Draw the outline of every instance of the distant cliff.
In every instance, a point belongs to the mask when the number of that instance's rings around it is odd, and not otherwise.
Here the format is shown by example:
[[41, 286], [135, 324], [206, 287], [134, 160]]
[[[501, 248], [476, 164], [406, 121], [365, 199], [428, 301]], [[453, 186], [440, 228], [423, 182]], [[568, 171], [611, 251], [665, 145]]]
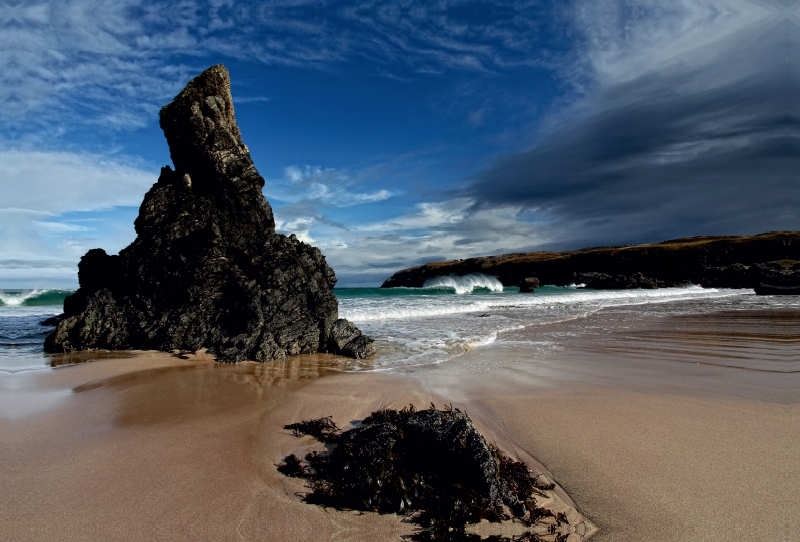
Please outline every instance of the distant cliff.
[[505, 286], [518, 286], [534, 276], [541, 285], [559, 286], [582, 283], [591, 288], [604, 289], [652, 288], [694, 284], [710, 287], [753, 288], [761, 284], [792, 285], [800, 283], [800, 231], [768, 232], [753, 236], [711, 236], [684, 238], [652, 244], [587, 248], [568, 252], [531, 252], [482, 257], [445, 262], [433, 262], [399, 271], [383, 283], [382, 287], [421, 287], [428, 279], [439, 276], [479, 273], [496, 276]]

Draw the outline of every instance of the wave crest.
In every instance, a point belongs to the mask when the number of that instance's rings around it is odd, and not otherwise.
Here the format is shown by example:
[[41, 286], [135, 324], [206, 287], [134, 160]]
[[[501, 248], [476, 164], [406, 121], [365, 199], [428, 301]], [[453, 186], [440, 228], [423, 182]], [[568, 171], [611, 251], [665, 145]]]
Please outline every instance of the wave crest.
[[75, 292], [71, 290], [47, 289], [33, 289], [31, 290], [0, 290], [0, 306], [9, 307], [27, 307], [50, 306], [63, 306], [64, 298]]
[[425, 281], [422, 288], [429, 289], [454, 289], [456, 294], [461, 294], [470, 293], [477, 289], [487, 289], [493, 292], [503, 292], [503, 284], [494, 276], [477, 273], [472, 273], [462, 276], [452, 275], [435, 277]]

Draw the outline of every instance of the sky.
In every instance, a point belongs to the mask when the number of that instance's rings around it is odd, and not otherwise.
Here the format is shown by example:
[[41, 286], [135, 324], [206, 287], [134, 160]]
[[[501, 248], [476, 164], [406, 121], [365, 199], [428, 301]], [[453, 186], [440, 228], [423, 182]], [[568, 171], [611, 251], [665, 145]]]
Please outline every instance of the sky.
[[800, 228], [800, 0], [624, 0], [394, 1], [82, 0], [38, 1], [0, 0], [0, 288], [77, 287], [77, 262], [88, 249], [101, 247], [114, 254], [135, 239], [133, 223], [143, 196], [171, 158], [158, 124], [158, 111], [197, 73], [222, 62], [230, 71], [236, 117], [275, 212], [277, 229], [320, 247], [343, 286], [377, 286], [397, 270], [430, 261], [534, 250], [567, 250], [588, 246], [655, 242], [683, 236], [741, 234]]

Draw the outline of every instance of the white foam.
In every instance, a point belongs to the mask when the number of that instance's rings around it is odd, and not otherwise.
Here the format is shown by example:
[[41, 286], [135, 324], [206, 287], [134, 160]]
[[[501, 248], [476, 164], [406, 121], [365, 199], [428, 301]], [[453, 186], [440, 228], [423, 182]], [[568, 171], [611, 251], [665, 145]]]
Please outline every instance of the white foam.
[[47, 290], [34, 289], [34, 290], [18, 293], [0, 292], [0, 302], [7, 306], [18, 306], [23, 304], [26, 300], [39, 295], [47, 291]]
[[423, 288], [428, 289], [453, 289], [458, 294], [472, 293], [475, 289], [486, 289], [493, 292], [503, 292], [503, 284], [494, 276], [486, 275], [478, 273], [474, 273], [461, 276], [453, 275], [436, 277], [429, 279], [423, 284]]
[[438, 299], [425, 299], [425, 304], [420, 303], [421, 299], [417, 298], [415, 304], [395, 302], [393, 307], [378, 307], [366, 304], [359, 306], [352, 305], [340, 307], [341, 316], [355, 322], [364, 322], [384, 320], [393, 320], [413, 318], [420, 318], [469, 313], [488, 309], [492, 306], [487, 301], [477, 301], [470, 303], [459, 304], [443, 302]]
[[733, 296], [747, 299], [753, 291], [705, 289], [697, 286], [651, 290], [587, 290], [574, 287], [545, 287], [538, 289], [535, 294], [520, 294], [515, 291], [500, 293], [479, 288], [469, 295], [455, 295], [453, 283], [465, 277], [440, 277], [442, 288], [449, 288], [450, 295], [434, 288], [420, 289], [412, 295], [348, 297], [340, 298], [340, 315], [352, 321], [366, 333], [373, 336], [386, 349], [374, 359], [374, 368], [382, 370], [411, 368], [454, 360], [467, 351], [485, 346], [497, 341], [500, 334], [506, 331], [539, 324], [549, 324], [585, 317], [604, 308], [643, 305], [659, 306], [669, 302], [696, 299], [714, 300]]
[[509, 292], [503, 295], [438, 295], [367, 299], [348, 299], [340, 301], [340, 315], [358, 324], [366, 322], [436, 317], [502, 309], [520, 309], [550, 306], [573, 306], [586, 304], [601, 306], [635, 305], [675, 301], [696, 298], [726, 297], [732, 295], [742, 295], [742, 291], [707, 289], [696, 286], [650, 290], [603, 290], [599, 291], [565, 288], [538, 290], [536, 294], [520, 294]]

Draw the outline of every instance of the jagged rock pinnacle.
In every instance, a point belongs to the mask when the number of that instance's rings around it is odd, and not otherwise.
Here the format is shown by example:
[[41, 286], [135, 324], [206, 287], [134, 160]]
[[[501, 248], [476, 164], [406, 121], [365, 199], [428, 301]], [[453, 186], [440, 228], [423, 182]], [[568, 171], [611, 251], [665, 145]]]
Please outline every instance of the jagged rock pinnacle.
[[338, 318], [338, 303], [332, 291], [337, 279], [319, 249], [275, 232], [272, 210], [261, 191], [264, 181], [254, 166], [236, 124], [227, 69], [218, 64], [197, 76], [160, 113], [160, 123], [166, 137], [175, 169], [164, 167], [156, 184], [146, 194], [135, 223], [137, 239], [117, 256], [109, 256], [101, 249], [90, 250], [79, 262], [79, 290], [65, 300], [64, 312], [55, 332], [47, 338], [45, 348], [52, 352], [91, 349], [147, 349], [192, 351], [206, 347], [221, 361], [270, 360], [296, 354], [323, 351], [363, 358], [374, 353], [374, 343], [349, 322]]

